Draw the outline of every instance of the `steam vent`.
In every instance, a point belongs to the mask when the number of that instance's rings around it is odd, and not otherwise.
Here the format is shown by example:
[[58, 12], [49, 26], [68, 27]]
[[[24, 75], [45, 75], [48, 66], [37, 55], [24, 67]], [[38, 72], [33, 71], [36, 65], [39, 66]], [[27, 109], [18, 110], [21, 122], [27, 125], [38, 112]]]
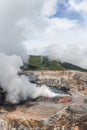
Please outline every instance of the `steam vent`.
[[28, 99], [15, 104], [10, 103], [6, 102], [6, 94], [2, 89], [0, 86], [0, 130], [87, 130], [87, 73], [76, 71], [28, 71], [20, 74], [20, 75], [24, 74], [29, 78], [31, 82], [35, 83], [40, 86], [44, 84], [51, 87], [49, 88], [53, 91], [57, 90], [63, 92], [58, 96], [50, 97], [44, 96], [40, 96], [34, 99], [30, 98], [28, 98]]

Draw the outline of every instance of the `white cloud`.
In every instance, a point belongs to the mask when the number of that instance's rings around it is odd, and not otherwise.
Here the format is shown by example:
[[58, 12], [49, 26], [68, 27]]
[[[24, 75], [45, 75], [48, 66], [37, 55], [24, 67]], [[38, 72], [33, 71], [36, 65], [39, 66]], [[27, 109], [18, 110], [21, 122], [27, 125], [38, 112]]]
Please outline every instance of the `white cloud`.
[[53, 16], [56, 12], [57, 10], [57, 4], [59, 0], [45, 0], [44, 5], [43, 12], [42, 12], [44, 16], [49, 17]]
[[85, 60], [87, 56], [87, 49], [84, 47], [87, 47], [87, 45], [84, 46], [80, 44], [79, 45], [77, 44], [72, 45], [74, 44], [67, 44], [66, 46], [58, 45], [52, 45], [46, 48], [45, 53], [44, 54], [49, 56], [49, 58], [53, 60], [53, 59], [60, 60], [63, 62], [68, 62], [79, 66], [85, 68], [87, 68], [87, 60]]
[[71, 6], [71, 8], [79, 12], [84, 11], [86, 11], [87, 13], [87, 0], [82, 0], [81, 2], [77, 3], [76, 0], [69, 0], [69, 2]]
[[[67, 5], [68, 11], [70, 10], [79, 12], [84, 19], [84, 23], [80, 25], [80, 21], [75, 20], [71, 20], [67, 18], [56, 18], [52, 16], [58, 11], [57, 7], [59, 0], [11, 0], [1, 0], [0, 3], [0, 50], [1, 52], [5, 52], [11, 54], [15, 53], [24, 57], [26, 53], [26, 49], [24, 49], [24, 47], [25, 46], [28, 48], [34, 49], [37, 48], [37, 50], [50, 45], [55, 44], [61, 45], [61, 48], [66, 48], [68, 44], [72, 46], [73, 48], [78, 47], [78, 49], [83, 47], [86, 48], [87, 46], [87, 11], [86, 4], [87, 6], [87, 1], [85, 0], [82, 1], [77, 3], [76, 0], [69, 0], [69, 2], [70, 6], [68, 7]], [[81, 61], [83, 59], [84, 64], [83, 66], [81, 62], [79, 62], [81, 67], [86, 67], [86, 61], [87, 53], [83, 54], [84, 49], [80, 49], [82, 52], [76, 54], [78, 55], [77, 59], [82, 56], [82, 57]], [[75, 62], [71, 57], [72, 62], [77, 64], [79, 63]], [[77, 50], [73, 49], [72, 48], [73, 53], [76, 53], [75, 51]], [[63, 52], [63, 49], [61, 49], [61, 56]], [[24, 46], [21, 43], [22, 41], [24, 44]], [[85, 53], [87, 50], [85, 48]], [[25, 44], [24, 42], [25, 39]]]
[[48, 22], [50, 26], [50, 29], [56, 30], [61, 29], [69, 29], [77, 26], [77, 20], [69, 20], [66, 18], [61, 18], [63, 19], [57, 18], [51, 18], [53, 19], [48, 19]]
[[4, 52], [8, 54], [14, 54], [21, 55], [25, 60], [26, 54], [26, 50], [23, 45], [22, 43], [23, 41], [26, 37], [25, 37], [28, 32], [35, 31], [43, 31], [46, 26], [46, 24], [44, 20], [39, 16], [43, 7], [44, 3], [42, 0], [10, 0], [1, 0], [0, 3], [0, 35], [0, 52]]

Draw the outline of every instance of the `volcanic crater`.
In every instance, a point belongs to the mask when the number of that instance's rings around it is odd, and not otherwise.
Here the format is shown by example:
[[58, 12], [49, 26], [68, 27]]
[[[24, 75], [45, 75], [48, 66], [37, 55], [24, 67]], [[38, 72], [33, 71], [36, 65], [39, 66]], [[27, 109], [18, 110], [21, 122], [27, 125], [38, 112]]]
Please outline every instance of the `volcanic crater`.
[[[61, 130], [77, 130], [75, 129], [82, 130], [86, 130], [87, 128], [87, 101], [86, 103], [87, 98], [86, 91], [87, 93], [86, 83], [85, 79], [81, 78], [87, 75], [86, 73], [81, 73], [76, 71], [58, 72], [43, 72], [34, 72], [29, 71], [31, 72], [22, 72], [29, 76], [31, 75], [38, 78], [34, 79], [36, 78], [33, 78], [34, 82], [41, 85], [42, 83], [43, 85], [44, 81], [47, 86], [49, 82], [46, 83], [46, 81], [53, 79], [51, 80], [55, 82], [51, 84], [48, 86], [53, 87], [54, 83], [55, 85], [55, 87], [59, 89], [65, 90], [66, 96], [57, 97], [59, 96], [51, 97], [45, 97], [41, 96], [36, 98], [37, 99], [30, 99], [30, 98], [17, 104], [11, 104], [6, 102], [5, 100], [6, 96], [5, 98], [6, 93], [0, 88], [0, 130]], [[83, 88], [85, 88], [84, 90], [78, 89], [80, 84], [81, 86], [83, 83]], [[59, 80], [59, 78], [61, 82], [61, 75], [63, 75], [62, 80], [62, 84], [60, 84], [58, 85]], [[78, 74], [80, 74], [79, 78], [78, 75]], [[55, 83], [56, 79], [58, 80], [57, 82], [56, 81]], [[53, 80], [54, 77], [55, 80]]]

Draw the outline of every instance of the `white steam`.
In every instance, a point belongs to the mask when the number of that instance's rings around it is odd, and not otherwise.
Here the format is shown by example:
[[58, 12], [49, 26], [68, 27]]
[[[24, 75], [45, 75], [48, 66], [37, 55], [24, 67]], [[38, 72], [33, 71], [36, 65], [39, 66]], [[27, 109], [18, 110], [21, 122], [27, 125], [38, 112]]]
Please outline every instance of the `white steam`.
[[50, 90], [50, 88], [45, 85], [40, 86], [42, 87], [38, 87], [34, 95], [33, 94], [33, 98], [40, 96], [47, 97], [56, 97], [54, 96], [62, 97], [65, 96], [63, 97], [67, 96], [65, 97], [70, 96], [69, 94], [65, 94], [55, 93]]
[[3, 53], [1, 53], [0, 56], [0, 85], [7, 94], [6, 95], [6, 101], [12, 103], [17, 103], [22, 100], [26, 100], [28, 97], [31, 98], [35, 98], [40, 96], [53, 97], [58, 95], [50, 91], [48, 87], [44, 86], [40, 87], [36, 87], [36, 85], [29, 82], [29, 80], [25, 75], [19, 76], [18, 73], [20, 70], [20, 66], [24, 65], [23, 64], [21, 57], [14, 55], [9, 56]]
[[[5, 53], [11, 55], [11, 54], [15, 54], [22, 57], [23, 61], [26, 61], [27, 59], [26, 49], [25, 49], [23, 44], [24, 40], [28, 37], [30, 37], [30, 35], [28, 35], [28, 32], [31, 32], [37, 30], [37, 31], [43, 29], [45, 25], [46, 25], [44, 21], [43, 20], [40, 16], [41, 8], [43, 7], [44, 3], [42, 0], [9, 0], [0, 0], [0, 52]], [[43, 23], [43, 28], [42, 27], [40, 28], [38, 27], [42, 26]]]
[[[36, 93], [32, 96], [36, 97], [41, 96], [47, 97], [51, 97], [60, 96], [60, 94], [57, 94], [53, 92], [49, 89], [50, 88], [45, 85], [41, 85], [43, 86], [37, 88]], [[63, 96], [63, 95], [62, 94], [62, 96]]]

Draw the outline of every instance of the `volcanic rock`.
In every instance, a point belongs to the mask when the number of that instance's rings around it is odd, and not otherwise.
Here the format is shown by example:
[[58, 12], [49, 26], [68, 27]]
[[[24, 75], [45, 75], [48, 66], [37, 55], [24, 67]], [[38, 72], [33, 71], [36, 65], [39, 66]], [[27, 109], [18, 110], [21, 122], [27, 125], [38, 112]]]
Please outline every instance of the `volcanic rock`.
[[87, 99], [84, 99], [84, 103], [86, 103], [87, 105]]
[[26, 71], [21, 73], [24, 74], [25, 74], [31, 79], [29, 80], [35, 83], [40, 85], [44, 84], [51, 87], [55, 87], [59, 89], [64, 90], [66, 92], [67, 92], [72, 89], [74, 91], [78, 91], [82, 93], [87, 94], [87, 73], [85, 72], [73, 71], [67, 70], [69, 71]]
[[66, 103], [71, 101], [71, 98], [69, 97], [62, 97], [62, 99], [61, 97], [57, 103]]
[[[86, 104], [87, 96], [87, 73], [85, 73], [74, 71], [54, 71], [56, 72], [50, 71], [31, 71], [29, 72], [22, 72], [29, 76], [31, 75], [31, 81], [36, 83], [40, 85], [43, 84], [45, 84], [52, 87], [55, 87], [64, 91], [65, 91], [70, 94], [70, 96], [64, 97], [56, 97], [52, 98], [44, 97], [38, 97], [37, 99], [33, 100], [27, 100], [27, 101], [17, 105], [0, 105], [0, 130], [87, 130], [87, 102]], [[0, 100], [3, 101], [5, 100]], [[33, 79], [32, 77], [33, 75]], [[58, 105], [57, 103], [58, 101]]]
[[[7, 106], [0, 106], [0, 130], [61, 130], [76, 130], [77, 128], [80, 130], [86, 130], [87, 126], [87, 104], [84, 103], [84, 101], [87, 97], [87, 96], [78, 92], [75, 93], [71, 91], [72, 96], [72, 100], [70, 102], [60, 103], [57, 104], [56, 101], [59, 100], [59, 97], [49, 98], [45, 100], [44, 97], [38, 98], [36, 101], [32, 102], [31, 102], [28, 100], [24, 103], [20, 105], [13, 105], [13, 107]], [[61, 97], [60, 99], [62, 99]]]
[[1, 116], [0, 117], [0, 130], [34, 130], [68, 130], [76, 130], [78, 128], [80, 130], [86, 130], [87, 126], [87, 112], [85, 111], [84, 113], [84, 109], [86, 110], [86, 106], [80, 105], [76, 105], [78, 106], [71, 104], [73, 105], [67, 104], [58, 104], [44, 103], [38, 102], [40, 103], [36, 103], [29, 105], [28, 103], [21, 106], [17, 106], [16, 109], [14, 109], [9, 111], [3, 110], [5, 109], [0, 109]]
[[1, 87], [0, 85], [0, 106], [4, 101], [5, 103], [6, 93], [6, 91], [5, 93]]

